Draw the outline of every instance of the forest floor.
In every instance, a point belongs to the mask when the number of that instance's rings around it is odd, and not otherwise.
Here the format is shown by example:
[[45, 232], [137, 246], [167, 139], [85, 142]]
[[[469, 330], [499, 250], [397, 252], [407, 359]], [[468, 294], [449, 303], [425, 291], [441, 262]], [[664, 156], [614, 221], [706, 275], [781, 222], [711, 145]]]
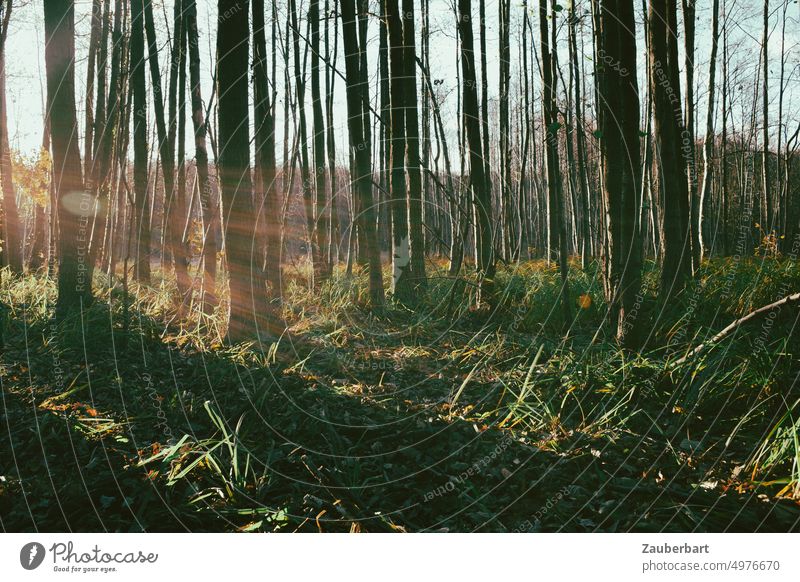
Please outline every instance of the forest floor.
[[572, 312], [567, 322], [558, 303], [560, 287], [555, 270], [535, 261], [499, 272], [494, 310], [473, 309], [470, 284], [453, 286], [441, 266], [433, 265], [429, 292], [413, 310], [395, 305], [373, 314], [360, 307], [365, 294], [363, 277], [348, 279], [339, 273], [321, 292], [309, 293], [300, 277], [286, 277], [286, 334], [274, 343], [227, 346], [220, 340], [220, 316], [175, 318], [169, 279], [136, 290], [128, 309], [119, 290], [106, 291], [82, 317], [57, 324], [51, 319], [55, 285], [42, 277], [13, 278], [3, 273], [0, 300], [6, 307], [0, 375], [0, 528], [9, 531], [787, 531], [800, 529], [800, 410], [798, 309], [750, 325], [695, 358], [676, 366], [674, 360], [737, 317], [800, 288], [800, 271], [793, 261], [755, 258], [711, 261], [681, 296], [664, 306], [656, 300], [657, 272], [649, 265], [638, 313], [649, 336], [641, 353], [621, 351], [608, 335], [596, 265], [584, 273], [575, 264], [570, 281]]

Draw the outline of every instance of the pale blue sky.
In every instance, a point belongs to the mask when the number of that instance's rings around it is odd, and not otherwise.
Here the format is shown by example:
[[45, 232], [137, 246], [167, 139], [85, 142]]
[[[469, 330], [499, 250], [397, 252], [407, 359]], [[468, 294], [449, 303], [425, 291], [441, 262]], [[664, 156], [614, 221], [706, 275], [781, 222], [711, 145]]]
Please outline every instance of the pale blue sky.
[[[42, 0], [25, 0], [19, 5], [15, 4], [7, 46], [9, 125], [12, 146], [27, 152], [35, 151], [41, 143], [44, 82]], [[431, 0], [431, 53], [432, 77], [444, 80], [438, 86], [443, 114], [449, 133], [455, 130], [457, 39], [451, 0]], [[741, 98], [745, 104], [752, 98], [759, 53], [761, 5], [744, 0], [726, 0], [728, 5], [732, 60], [731, 69], [735, 74], [734, 90], [741, 86]], [[798, 43], [800, 36], [798, 3], [791, 1], [788, 9], [786, 51], [787, 92], [784, 102], [786, 122], [793, 131], [797, 124], [800, 102]], [[699, 0], [697, 12], [697, 65], [698, 126], [702, 129], [705, 112], [705, 85], [710, 47], [710, 0]], [[211, 65], [209, 56], [213, 51], [216, 4], [213, 0], [198, 0], [204, 94], [207, 99], [211, 91]], [[82, 132], [82, 108], [85, 83], [89, 16], [92, 0], [78, 0], [76, 4], [78, 109]], [[771, 20], [773, 28], [770, 47], [772, 126], [777, 124], [777, 90], [778, 86], [782, 3], [771, 0], [775, 10]], [[497, 76], [497, 1], [487, 0], [488, 74], [491, 99], [496, 94]], [[521, 0], [513, 0], [512, 5], [512, 75], [515, 85], [520, 64], [519, 49], [523, 8]], [[337, 114], [340, 160], [344, 151], [346, 114], [343, 79], [336, 79]], [[172, 15], [172, 0], [154, 0], [154, 6], [161, 42], [165, 40], [163, 14]], [[377, 70], [377, 26], [371, 24], [370, 67], [373, 79]], [[538, 2], [532, 0], [529, 9], [534, 30], [529, 32], [529, 42], [538, 42]], [[641, 2], [636, 2], [639, 27], [640, 78], [643, 73], [644, 53], [641, 25]], [[283, 105], [278, 103], [278, 156], [282, 153]], [[586, 18], [586, 66], [590, 68], [591, 49], [589, 42], [590, 21]], [[451, 157], [455, 158], [457, 144], [454, 135], [450, 135]], [[578, 2], [579, 14], [589, 8], [588, 0]], [[281, 1], [279, 20], [282, 28], [286, 10]], [[298, 0], [301, 12], [305, 13], [307, 1]], [[567, 63], [565, 54], [561, 59], [565, 76]], [[187, 142], [187, 155], [193, 155], [193, 148]], [[279, 80], [282, 84], [281, 62], [279, 57]], [[343, 68], [340, 42], [339, 69]], [[310, 106], [310, 85], [305, 102]], [[538, 77], [533, 86], [538, 97]], [[473, 0], [473, 7], [477, 15], [477, 0]], [[162, 59], [167, 59], [167, 51], [162, 51]], [[300, 24], [305, 32], [305, 17]], [[377, 0], [373, 7], [377, 13]]]

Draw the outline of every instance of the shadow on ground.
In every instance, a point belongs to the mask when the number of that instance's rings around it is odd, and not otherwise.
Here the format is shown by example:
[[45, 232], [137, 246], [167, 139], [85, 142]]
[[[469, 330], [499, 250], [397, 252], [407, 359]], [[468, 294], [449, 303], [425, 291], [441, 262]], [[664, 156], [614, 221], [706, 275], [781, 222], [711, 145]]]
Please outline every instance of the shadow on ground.
[[[2, 417], [0, 431], [0, 525], [6, 531], [787, 531], [798, 528], [800, 508], [793, 500], [775, 500], [725, 477], [711, 475], [700, 460], [677, 468], [662, 460], [671, 441], [622, 430], [614, 440], [578, 432], [562, 436], [557, 447], [541, 447], [541, 436], [498, 427], [500, 419], [487, 414], [482, 422], [466, 416], [448, 406], [461, 381], [450, 379], [447, 367], [418, 356], [401, 369], [374, 366], [359, 345], [326, 350], [301, 333], [271, 353], [214, 346], [205, 352], [161, 337], [159, 323], [138, 317], [125, 331], [108, 306], [97, 304], [84, 317], [82, 327], [74, 320], [56, 328], [51, 321], [27, 320], [24, 305], [11, 310], [2, 362]], [[478, 384], [462, 397], [494, 398], [493, 386]], [[741, 460], [719, 454], [712, 465], [731, 469]]]

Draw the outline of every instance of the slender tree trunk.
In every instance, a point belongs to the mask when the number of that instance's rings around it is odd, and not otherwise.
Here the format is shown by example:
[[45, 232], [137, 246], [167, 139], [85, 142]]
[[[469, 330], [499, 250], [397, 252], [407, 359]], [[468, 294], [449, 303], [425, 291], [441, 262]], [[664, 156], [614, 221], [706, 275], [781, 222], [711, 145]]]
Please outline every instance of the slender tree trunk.
[[315, 271], [314, 284], [318, 289], [325, 280], [330, 279], [331, 267], [328, 261], [328, 254], [324, 248], [328, 240], [328, 205], [326, 191], [325, 168], [325, 129], [320, 88], [319, 39], [320, 34], [319, 27], [319, 0], [310, 0], [308, 16], [311, 34], [311, 90], [312, 96], [313, 136], [314, 185], [316, 197], [316, 208], [314, 214], [314, 234], [312, 241], [314, 256], [313, 263]]
[[186, 250], [183, 244], [183, 229], [186, 211], [185, 202], [177, 194], [175, 183], [175, 133], [177, 98], [177, 85], [181, 61], [183, 57], [183, 13], [180, 0], [176, 0], [175, 7], [174, 35], [170, 67], [169, 96], [169, 120], [165, 117], [163, 96], [157, 44], [151, 0], [144, 0], [145, 27], [147, 36], [147, 44], [153, 94], [153, 107], [155, 114], [159, 152], [164, 183], [166, 220], [168, 231], [169, 248], [173, 258], [179, 296], [184, 298], [189, 290], [188, 262]]
[[3, 264], [8, 265], [13, 273], [21, 274], [23, 270], [23, 262], [21, 234], [18, 210], [16, 200], [16, 194], [13, 182], [12, 166], [8, 132], [7, 104], [6, 95], [6, 78], [5, 51], [3, 46], [0, 50], [0, 171], [2, 182], [2, 214], [3, 222], [1, 226], [3, 237], [2, 250]]
[[249, 7], [247, 0], [218, 0], [217, 66], [218, 123], [219, 147], [218, 163], [223, 203], [223, 229], [229, 278], [230, 298], [230, 316], [227, 339], [235, 343], [268, 328], [264, 320], [264, 288], [257, 259], [255, 221], [250, 170], [248, 86]]
[[511, 158], [509, 109], [510, 87], [510, 10], [511, 4], [510, 0], [498, 0], [499, 12], [499, 117], [500, 198], [501, 219], [503, 226], [502, 230], [501, 245], [503, 258], [508, 262], [511, 257], [512, 240], [514, 236], [511, 188]]
[[657, 189], [664, 209], [661, 228], [663, 256], [661, 280], [662, 297], [666, 300], [683, 287], [686, 279], [691, 273], [691, 242], [690, 238], [688, 182], [685, 177], [686, 160], [683, 156], [681, 136], [685, 135], [682, 120], [677, 42], [676, 13], [676, 0], [666, 0], [662, 2], [651, 0], [649, 10], [648, 26], [650, 61], [650, 88], [653, 98], [655, 139], [654, 164]]
[[[485, 0], [479, 0], [479, 37], [481, 69], [481, 99], [480, 104], [482, 147], [484, 170], [484, 180], [486, 185], [487, 195], [487, 199], [491, 201], [492, 197], [492, 181], [490, 160], [491, 156], [488, 117], [488, 72], [486, 39], [486, 17]], [[494, 239], [491, 244], [494, 244]]]
[[577, 29], [578, 19], [575, 13], [575, 1], [570, 4], [569, 29], [569, 50], [574, 79], [574, 96], [577, 168], [577, 178], [581, 202], [580, 223], [581, 243], [580, 248], [582, 268], [587, 269], [589, 265], [591, 250], [589, 213], [591, 209], [588, 178], [586, 167], [587, 162], [583, 112], [581, 74], [579, 63], [577, 40]]
[[722, 225], [721, 228], [722, 248], [723, 256], [727, 256], [729, 251], [728, 222], [728, 178], [727, 155], [727, 146], [728, 134], [727, 130], [728, 114], [728, 75], [727, 24], [723, 28], [722, 90], [721, 97], [722, 120], [721, 139], [720, 166], [721, 168], [721, 198], [720, 202], [722, 215], [721, 221]]
[[769, 53], [768, 49], [769, 27], [769, 0], [764, 0], [763, 13], [763, 24], [762, 47], [763, 55], [762, 64], [763, 68], [762, 91], [762, 130], [763, 134], [762, 153], [762, 186], [761, 207], [762, 223], [765, 235], [772, 233], [774, 215], [770, 190], [769, 132]]
[[345, 54], [346, 84], [349, 136], [352, 162], [351, 171], [355, 194], [358, 200], [357, 211], [358, 229], [364, 233], [363, 239], [366, 246], [363, 250], [368, 261], [370, 301], [375, 308], [385, 303], [379, 252], [377, 245], [377, 234], [375, 230], [375, 213], [372, 194], [372, 177], [369, 141], [366, 136], [364, 102], [366, 70], [362, 70], [360, 59], [360, 49], [356, 27], [356, 14], [354, 0], [341, 0], [340, 5], [343, 30], [343, 46]]
[[95, 123], [91, 185], [92, 191], [97, 198], [97, 212], [94, 219], [90, 248], [90, 264], [94, 265], [106, 250], [105, 242], [107, 225], [112, 206], [109, 202], [109, 192], [111, 187], [114, 151], [114, 143], [121, 131], [120, 122], [119, 86], [121, 82], [122, 38], [122, 0], [116, 0], [114, 15], [114, 27], [112, 35], [112, 51], [110, 79], [106, 83], [106, 74], [108, 63], [108, 46], [111, 29], [111, 19], [110, 0], [104, 0], [103, 20], [98, 58], [98, 76], [97, 103], [95, 114]]
[[91, 298], [91, 281], [86, 278], [86, 267], [80, 263], [82, 247], [79, 242], [81, 231], [81, 214], [72, 212], [75, 192], [83, 192], [83, 177], [78, 142], [77, 119], [75, 103], [75, 85], [74, 4], [72, 0], [48, 0], [44, 5], [45, 40], [45, 56], [47, 83], [47, 110], [50, 118], [52, 156], [59, 225], [59, 259], [57, 315], [62, 316], [69, 312], [79, 309]]
[[[186, 236], [191, 219], [194, 197], [194, 190], [189, 198], [187, 207], [186, 129], [187, 75], [188, 41], [188, 33], [186, 25], [184, 0], [175, 0], [180, 2], [181, 18], [180, 50], [177, 75], [177, 123], [172, 113], [173, 106], [171, 101], [170, 108], [170, 135], [176, 151], [177, 159], [177, 172], [176, 199], [179, 207], [174, 208], [176, 227], [173, 231], [176, 237], [175, 244], [179, 246], [179, 256], [173, 259], [186, 265], [187, 288], [186, 294], [182, 296], [181, 307], [192, 298], [192, 284], [188, 274], [191, 260], [191, 251], [187, 243]], [[177, 131], [177, 138], [173, 137]], [[172, 99], [172, 89], [170, 94]]]
[[692, 254], [692, 269], [694, 273], [699, 269], [702, 253], [701, 248], [700, 215], [701, 217], [700, 198], [701, 194], [697, 184], [697, 173], [695, 157], [695, 116], [694, 83], [695, 37], [695, 0], [682, 0], [682, 4], [684, 27], [684, 66], [686, 78], [686, 87], [684, 113], [685, 117], [684, 132], [682, 136], [682, 151], [686, 164], [686, 175], [688, 182], [688, 191], [690, 199], [690, 219]]
[[[85, 97], [85, 107], [84, 156], [84, 173], [87, 184], [91, 189], [91, 184], [94, 174], [94, 168], [93, 149], [95, 125], [94, 109], [95, 89], [95, 74], [102, 27], [102, 7], [101, 0], [92, 0], [92, 6], [88, 58]], [[98, 88], [98, 99], [99, 97], [99, 86]]]
[[134, 205], [137, 245], [134, 275], [140, 283], [150, 284], [150, 226], [148, 196], [148, 159], [147, 128], [148, 124], [144, 48], [144, 3], [149, 0], [132, 0], [130, 65], [131, 69], [131, 82], [133, 90], [133, 108], [134, 176]]
[[405, 56], [403, 32], [403, 20], [399, 11], [398, 0], [384, 0], [384, 15], [388, 28], [390, 95], [390, 128], [388, 129], [390, 158], [390, 203], [392, 219], [392, 266], [393, 270], [392, 293], [396, 301], [407, 302], [412, 299], [409, 230], [408, 217], [408, 204], [405, 165], [406, 150], [405, 113], [411, 95], [407, 94], [403, 77], [406, 72], [404, 62]]
[[[331, 199], [330, 223], [327, 260], [332, 269], [340, 257], [341, 239], [340, 226], [342, 222], [339, 216], [340, 211], [339, 206], [336, 149], [334, 126], [334, 97], [338, 51], [338, 19], [332, 17], [328, 0], [325, 1], [325, 49], [326, 73], [325, 78], [327, 131], [326, 140]], [[330, 52], [330, 24], [333, 20], [333, 53]]]
[[488, 300], [493, 291], [493, 281], [495, 273], [495, 261], [493, 246], [492, 212], [489, 185], [485, 175], [484, 154], [481, 139], [481, 124], [479, 112], [474, 52], [474, 43], [471, 8], [471, 0], [459, 0], [459, 34], [461, 41], [461, 59], [464, 120], [468, 145], [470, 170], [469, 180], [476, 221], [476, 249], [478, 273], [481, 281], [481, 296], [478, 301]]
[[519, 233], [518, 239], [515, 243], [515, 257], [521, 260], [529, 259], [529, 248], [530, 242], [526, 200], [529, 191], [527, 183], [528, 159], [530, 148], [531, 126], [531, 108], [529, 95], [530, 87], [530, 77], [528, 61], [528, 31], [530, 27], [529, 20], [527, 0], [523, 0], [521, 56], [522, 66], [521, 74], [523, 95], [522, 100], [523, 142], [518, 189], [517, 206], [517, 226]]
[[713, 0], [712, 15], [711, 48], [707, 97], [708, 102], [707, 109], [705, 134], [703, 148], [704, 168], [698, 203], [694, 217], [696, 221], [695, 229], [697, 238], [692, 242], [696, 245], [695, 252], [695, 262], [699, 265], [705, 253], [705, 248], [703, 222], [703, 213], [706, 200], [710, 200], [712, 191], [714, 138], [715, 92], [715, 79], [719, 32], [719, 0]]
[[640, 217], [639, 202], [641, 179], [638, 84], [636, 78], [636, 44], [633, 0], [605, 0], [601, 8], [602, 30], [600, 41], [605, 64], [598, 75], [600, 105], [603, 109], [600, 144], [603, 151], [603, 194], [607, 211], [608, 253], [603, 257], [604, 265], [606, 297], [618, 341], [630, 347], [638, 347], [635, 304], [641, 285], [641, 255], [643, 243], [638, 222]]
[[548, 31], [547, 0], [540, 0], [539, 8], [540, 20], [540, 28], [543, 105], [543, 116], [545, 127], [545, 148], [547, 175], [549, 209], [550, 251], [548, 260], [557, 261], [562, 279], [562, 304], [565, 320], [569, 320], [570, 309], [567, 283], [568, 267], [567, 233], [564, 212], [562, 184], [558, 147], [558, 131], [560, 127], [558, 120], [556, 106], [556, 81], [554, 77], [555, 61], [555, 36], [549, 38]]
[[296, 0], [289, 0], [288, 8], [291, 21], [293, 44], [295, 82], [297, 101], [296, 114], [299, 121], [299, 138], [296, 142], [298, 148], [301, 173], [303, 202], [309, 246], [308, 253], [312, 268], [312, 272], [309, 283], [312, 288], [315, 286], [314, 277], [318, 272], [319, 267], [314, 262], [319, 256], [317, 244], [317, 230], [314, 215], [312, 180], [310, 172], [308, 156], [308, 137], [305, 107], [305, 76], [304, 67], [301, 67], [301, 58], [299, 20], [297, 11]]
[[[265, 274], [270, 298], [278, 307], [282, 299], [280, 263], [280, 232], [278, 191], [276, 186], [275, 129], [274, 102], [271, 101], [267, 70], [264, 0], [252, 0], [254, 51], [254, 91], [256, 124], [255, 128], [256, 160], [259, 167], [260, 188], [264, 194], [266, 237]], [[276, 309], [271, 309], [269, 315], [272, 333], [282, 331], [283, 326]]]
[[191, 92], [191, 103], [195, 148], [195, 161], [204, 230], [202, 250], [203, 258], [203, 305], [206, 312], [210, 311], [217, 302], [216, 290], [217, 258], [218, 247], [216, 231], [218, 216], [214, 187], [209, 175], [207, 144], [207, 126], [203, 105], [200, 71], [199, 39], [197, 19], [196, 0], [184, 0], [186, 12], [185, 17], [188, 36], [189, 60], [189, 72]]
[[405, 68], [403, 79], [404, 91], [407, 97], [405, 113], [405, 126], [408, 184], [409, 231], [410, 249], [410, 263], [414, 289], [418, 292], [423, 291], [427, 286], [427, 278], [425, 266], [425, 238], [423, 232], [423, 195], [420, 159], [418, 107], [416, 72], [417, 65], [414, 0], [403, 0], [402, 5], [403, 35], [403, 61]]
[[2, 183], [2, 201], [0, 201], [0, 239], [3, 243], [0, 247], [0, 266], [8, 265], [14, 273], [22, 274], [24, 259], [20, 236], [20, 227], [13, 180], [10, 146], [8, 136], [8, 130], [6, 86], [5, 47], [13, 7], [11, 1], [0, 0], [0, 171]]

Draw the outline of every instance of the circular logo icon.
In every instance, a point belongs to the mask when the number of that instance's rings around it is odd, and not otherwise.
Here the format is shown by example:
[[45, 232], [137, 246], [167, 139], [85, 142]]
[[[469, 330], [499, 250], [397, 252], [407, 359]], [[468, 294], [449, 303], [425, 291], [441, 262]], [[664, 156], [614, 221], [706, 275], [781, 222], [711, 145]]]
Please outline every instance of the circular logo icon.
[[40, 566], [45, 557], [45, 549], [43, 545], [37, 542], [30, 542], [23, 546], [20, 552], [20, 562], [23, 568], [27, 570], [33, 570]]

